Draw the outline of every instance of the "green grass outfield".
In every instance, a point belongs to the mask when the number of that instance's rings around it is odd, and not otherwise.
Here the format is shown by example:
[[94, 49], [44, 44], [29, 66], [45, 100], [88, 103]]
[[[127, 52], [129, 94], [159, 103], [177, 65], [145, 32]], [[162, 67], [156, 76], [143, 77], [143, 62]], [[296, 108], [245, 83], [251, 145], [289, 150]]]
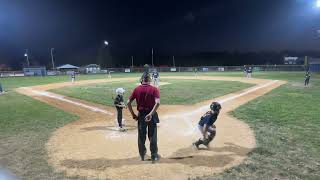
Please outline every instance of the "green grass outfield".
[[[252, 75], [258, 78], [289, 80], [289, 83], [237, 109], [233, 115], [249, 124], [255, 132], [258, 146], [241, 165], [232, 168], [220, 174], [212, 175], [209, 179], [320, 179], [320, 109], [319, 105], [320, 99], [320, 75], [312, 74], [310, 87], [303, 87], [304, 72], [257, 72]], [[0, 96], [0, 167], [8, 168], [16, 174], [25, 179], [62, 179], [65, 175], [54, 173], [46, 161], [45, 143], [55, 129], [77, 119], [77, 117], [12, 91], [12, 88], [57, 82], [69, 81], [71, 77], [65, 76], [56, 77], [0, 78], [0, 82], [9, 93]], [[243, 76], [243, 72], [198, 73], [201, 75], [236, 76]], [[77, 79], [99, 79], [106, 78], [105, 75], [78, 76]], [[160, 76], [173, 75], [193, 75], [193, 73], [161, 73]], [[112, 77], [127, 77], [129, 74], [116, 74]], [[141, 74], [131, 74], [128, 76], [137, 77]]]
[[[221, 81], [210, 81], [188, 80], [165, 80], [164, 82], [171, 83], [166, 85], [160, 86], [161, 96], [161, 104], [182, 104], [189, 105], [217, 97], [244, 89], [253, 86], [252, 84], [248, 84], [239, 82]], [[126, 82], [115, 82], [99, 84], [94, 84], [77, 86], [60, 88], [51, 90], [53, 92], [71, 97], [109, 106], [113, 104], [112, 96], [115, 97], [115, 88], [122, 87], [126, 89], [124, 99], [128, 99], [128, 96], [132, 93], [133, 89], [137, 86], [137, 81], [128, 81]]]

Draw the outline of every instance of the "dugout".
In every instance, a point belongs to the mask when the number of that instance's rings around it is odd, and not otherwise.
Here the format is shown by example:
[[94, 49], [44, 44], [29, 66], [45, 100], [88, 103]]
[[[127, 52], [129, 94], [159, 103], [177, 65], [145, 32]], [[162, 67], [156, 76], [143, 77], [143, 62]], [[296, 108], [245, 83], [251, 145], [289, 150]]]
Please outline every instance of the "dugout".
[[90, 64], [88, 65], [87, 65], [81, 68], [80, 69], [81, 72], [84, 73], [88, 74], [93, 73], [100, 73], [101, 69], [101, 67], [99, 65], [95, 64]]
[[23, 68], [24, 77], [25, 76], [45, 76], [47, 74], [46, 67], [26, 67], [28, 68]]
[[60, 66], [55, 69], [59, 70], [61, 72], [69, 72], [73, 71], [74, 72], [78, 72], [79, 68], [79, 67], [73, 65], [67, 64]]
[[310, 58], [309, 61], [309, 70], [312, 72], [320, 72], [320, 58]]

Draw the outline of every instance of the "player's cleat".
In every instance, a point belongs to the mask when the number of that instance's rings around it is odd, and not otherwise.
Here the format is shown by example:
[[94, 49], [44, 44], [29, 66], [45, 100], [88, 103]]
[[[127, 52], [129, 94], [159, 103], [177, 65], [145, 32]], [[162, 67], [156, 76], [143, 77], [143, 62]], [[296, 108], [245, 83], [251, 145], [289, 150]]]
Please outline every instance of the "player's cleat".
[[122, 132], [126, 132], [128, 130], [122, 127], [119, 127], [119, 131]]
[[193, 146], [197, 149], [199, 149], [199, 145], [202, 144], [203, 144], [203, 140], [200, 138], [199, 140], [193, 143]]
[[198, 150], [199, 149], [199, 145], [197, 144], [195, 143], [197, 142], [193, 143], [193, 147], [197, 149]]

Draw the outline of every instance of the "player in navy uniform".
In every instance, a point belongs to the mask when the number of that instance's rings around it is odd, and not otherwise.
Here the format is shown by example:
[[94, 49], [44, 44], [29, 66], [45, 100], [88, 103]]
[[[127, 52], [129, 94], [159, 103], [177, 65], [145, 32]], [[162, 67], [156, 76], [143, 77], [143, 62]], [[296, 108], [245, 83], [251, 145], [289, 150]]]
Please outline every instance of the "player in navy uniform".
[[305, 77], [305, 85], [306, 87], [309, 83], [311, 75], [310, 76], [310, 71], [307, 71]]
[[3, 91], [2, 86], [0, 81], [0, 95]]
[[71, 80], [73, 84], [75, 80], [75, 72], [72, 72], [71, 75]]
[[221, 108], [221, 105], [217, 102], [212, 102], [210, 106], [210, 111], [206, 112], [201, 118], [198, 124], [198, 127], [203, 137], [201, 138], [197, 141], [192, 144], [198, 149], [201, 144], [205, 145], [208, 149], [209, 144], [214, 138], [216, 134], [216, 127], [214, 124], [217, 119], [218, 116]]
[[250, 65], [247, 69], [247, 77], [250, 78], [251, 78], [252, 74], [252, 70], [253, 71], [251, 66]]
[[125, 108], [126, 107], [124, 103], [123, 95], [125, 91], [125, 89], [123, 88], [117, 88], [116, 91], [117, 96], [116, 97], [114, 100], [114, 104], [116, 108], [117, 112], [117, 119], [119, 127], [119, 131], [123, 132], [127, 130], [124, 127], [123, 129], [122, 118], [122, 112], [123, 108]]
[[0, 95], [4, 92], [0, 81]]
[[158, 74], [157, 70], [154, 70], [152, 75], [153, 83], [155, 87], [159, 87], [159, 72]]
[[247, 70], [247, 68], [245, 64], [244, 67], [244, 71], [245, 77], [248, 77]]

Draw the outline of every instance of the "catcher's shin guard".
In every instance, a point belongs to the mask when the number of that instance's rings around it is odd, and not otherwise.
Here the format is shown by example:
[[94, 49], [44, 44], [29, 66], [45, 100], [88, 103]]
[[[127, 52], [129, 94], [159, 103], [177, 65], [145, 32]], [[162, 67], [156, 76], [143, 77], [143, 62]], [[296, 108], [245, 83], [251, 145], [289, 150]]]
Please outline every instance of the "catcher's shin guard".
[[208, 137], [208, 138], [203, 141], [203, 145], [208, 146], [209, 144], [214, 138], [216, 134], [216, 131], [214, 131], [210, 133]]

